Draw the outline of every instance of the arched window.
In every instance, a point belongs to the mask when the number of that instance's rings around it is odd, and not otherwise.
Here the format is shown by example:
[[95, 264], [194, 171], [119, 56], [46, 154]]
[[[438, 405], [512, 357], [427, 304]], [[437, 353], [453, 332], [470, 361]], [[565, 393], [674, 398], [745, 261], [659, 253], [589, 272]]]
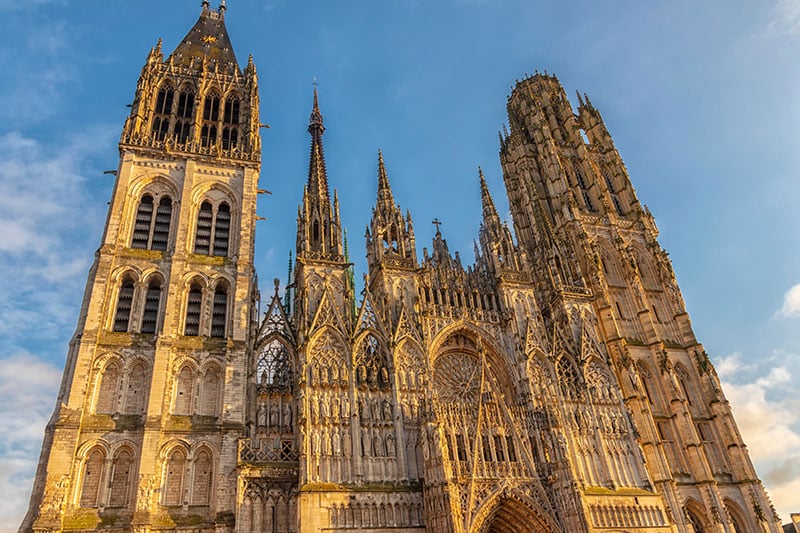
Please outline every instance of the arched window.
[[240, 118], [239, 107], [240, 109], [240, 103], [238, 99], [229, 96], [225, 102], [223, 117], [222, 146], [223, 150], [230, 150], [238, 145], [238, 126]]
[[119, 368], [116, 362], [112, 362], [105, 367], [100, 382], [100, 387], [96, 404], [95, 413], [100, 414], [114, 414], [116, 411], [116, 404], [117, 400], [120, 374]]
[[170, 455], [167, 462], [166, 468], [164, 488], [163, 503], [166, 506], [177, 506], [183, 504], [183, 492], [186, 457], [182, 450], [176, 449]]
[[191, 503], [194, 505], [209, 505], [212, 483], [213, 466], [211, 454], [206, 450], [202, 450], [196, 456], [194, 460], [194, 471]]
[[199, 334], [202, 306], [202, 290], [198, 284], [192, 284], [188, 293], [185, 324], [184, 334], [187, 336], [198, 336]]
[[176, 394], [174, 412], [177, 415], [191, 415], [193, 410], [192, 408], [193, 400], [194, 378], [192, 369], [188, 366], [184, 366], [177, 375], [175, 388]]
[[174, 91], [170, 86], [165, 86], [160, 89], [157, 95], [156, 103], [154, 111], [152, 126], [152, 132], [155, 139], [161, 141], [165, 139], [169, 130], [170, 117], [172, 110], [174, 98]]
[[206, 255], [224, 256], [228, 254], [230, 236], [231, 212], [229, 204], [222, 201], [215, 209], [210, 201], [205, 201], [201, 204], [198, 216], [194, 249], [194, 253]]
[[220, 97], [215, 93], [212, 92], [206, 96], [204, 101], [203, 122], [201, 133], [201, 142], [202, 146], [207, 148], [216, 144], [217, 138], [217, 124], [219, 120]]
[[218, 207], [215, 220], [213, 242], [213, 255], [218, 256], [226, 256], [228, 253], [230, 226], [231, 216], [229, 204], [223, 202]]
[[131, 370], [128, 377], [125, 408], [125, 412], [129, 414], [140, 414], [144, 412], [145, 400], [145, 392], [147, 373], [145, 366], [141, 363], [137, 363]]
[[209, 367], [204, 374], [201, 387], [202, 393], [202, 397], [201, 414], [208, 416], [218, 416], [221, 378], [219, 370], [215, 367]]
[[183, 144], [187, 142], [191, 136], [192, 121], [195, 97], [194, 93], [186, 89], [179, 94], [178, 105], [176, 111], [176, 120], [173, 135], [178, 143]]
[[227, 311], [228, 300], [227, 289], [223, 286], [218, 286], [215, 290], [213, 300], [211, 323], [211, 337], [224, 338], [226, 335]]
[[149, 249], [163, 251], [168, 249], [172, 210], [172, 200], [168, 195], [160, 198], [157, 209], [154, 209], [154, 197], [149, 193], [143, 195], [138, 206], [134, 226], [131, 247], [138, 249]]
[[562, 391], [567, 400], [575, 401], [582, 399], [582, 391], [581, 384], [574, 366], [570, 361], [567, 356], [563, 356], [558, 359], [557, 366], [557, 372]]
[[134, 227], [131, 248], [147, 249], [149, 244], [150, 230], [154, 208], [154, 201], [153, 196], [149, 194], [144, 194], [141, 199], [137, 211], [136, 218], [134, 222]]
[[153, 234], [150, 249], [163, 251], [167, 250], [168, 244], [172, 210], [172, 202], [169, 197], [165, 196], [160, 199], [156, 214], [155, 222], [153, 230]]
[[270, 387], [289, 387], [291, 383], [291, 368], [288, 350], [281, 342], [274, 340], [269, 343], [261, 350], [257, 364], [257, 381], [261, 386]]
[[97, 507], [99, 504], [99, 493], [105, 460], [105, 454], [100, 450], [95, 448], [88, 456], [84, 464], [80, 502], [80, 506], [87, 508]]
[[123, 507], [127, 506], [131, 487], [130, 486], [132, 477], [133, 457], [129, 450], [121, 450], [114, 458], [109, 486], [109, 507]]
[[158, 325], [160, 305], [161, 295], [161, 282], [158, 278], [154, 278], [150, 282], [146, 293], [141, 326], [141, 333], [153, 334], [158, 331]]
[[116, 310], [113, 328], [113, 332], [127, 332], [129, 329], [134, 290], [134, 284], [132, 279], [126, 277], [122, 282], [119, 290]]
[[213, 225], [213, 208], [211, 202], [205, 201], [201, 204], [198, 214], [195, 242], [194, 253], [208, 255], [211, 247], [211, 237]]

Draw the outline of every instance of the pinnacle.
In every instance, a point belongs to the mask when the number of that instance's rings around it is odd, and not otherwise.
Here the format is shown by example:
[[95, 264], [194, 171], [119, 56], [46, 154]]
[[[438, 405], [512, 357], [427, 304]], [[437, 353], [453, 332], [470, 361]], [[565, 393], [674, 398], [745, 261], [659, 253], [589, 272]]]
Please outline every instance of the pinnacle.
[[378, 155], [378, 196], [377, 201], [379, 206], [391, 209], [394, 205], [394, 201], [393, 196], [389, 182], [385, 165], [381, 150], [379, 148]]
[[481, 167], [479, 167], [479, 176], [481, 191], [481, 196], [484, 220], [490, 219], [499, 219], [499, 216], [489, 190]]

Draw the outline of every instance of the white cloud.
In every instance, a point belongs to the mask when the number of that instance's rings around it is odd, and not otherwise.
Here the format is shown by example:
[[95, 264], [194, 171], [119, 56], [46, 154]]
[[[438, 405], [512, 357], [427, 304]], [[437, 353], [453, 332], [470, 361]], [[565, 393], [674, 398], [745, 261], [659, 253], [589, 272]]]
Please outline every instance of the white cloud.
[[0, 410], [3, 414], [3, 431], [0, 435], [0, 492], [3, 496], [0, 500], [0, 533], [9, 533], [16, 530], [27, 508], [45, 426], [52, 412], [61, 374], [59, 369], [26, 352], [20, 352], [0, 361]]
[[800, 355], [782, 351], [777, 351], [767, 358], [756, 359], [750, 358], [752, 364], [743, 364], [739, 352], [732, 354], [719, 360], [717, 367], [719, 375], [723, 378], [723, 389], [731, 404], [737, 424], [750, 452], [751, 458], [778, 512], [783, 519], [788, 519], [789, 513], [798, 511], [797, 495], [800, 491], [800, 411], [793, 387], [798, 378], [792, 373], [800, 361]]
[[777, 0], [772, 11], [773, 17], [770, 25], [770, 29], [784, 33], [795, 34], [800, 33], [800, 0]]
[[[7, 352], [24, 345], [30, 347], [32, 341], [62, 340], [69, 336], [80, 301], [84, 278], [98, 240], [105, 205], [94, 190], [103, 178], [88, 178], [93, 172], [87, 163], [94, 152], [104, 148], [112, 133], [101, 129], [73, 137], [71, 141], [62, 145], [46, 146], [15, 132], [0, 136], [0, 216], [0, 252], [4, 253], [0, 267], [0, 315], [4, 316], [0, 328], [0, 341]], [[106, 188], [110, 189], [112, 184], [105, 182]]]
[[800, 316], [800, 282], [789, 289], [784, 295], [784, 300], [782, 308], [777, 312], [777, 316], [784, 317], [789, 317]]

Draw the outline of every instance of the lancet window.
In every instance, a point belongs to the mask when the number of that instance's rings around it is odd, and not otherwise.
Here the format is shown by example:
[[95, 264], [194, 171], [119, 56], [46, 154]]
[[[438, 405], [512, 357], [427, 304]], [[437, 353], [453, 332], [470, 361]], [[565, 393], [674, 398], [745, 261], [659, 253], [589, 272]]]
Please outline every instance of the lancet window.
[[84, 464], [80, 502], [80, 506], [87, 508], [97, 507], [100, 502], [100, 490], [105, 460], [105, 455], [103, 451], [99, 449], [95, 449], [88, 454]]
[[223, 150], [229, 150], [235, 148], [238, 144], [238, 127], [240, 119], [240, 101], [234, 97], [229, 96], [225, 102], [223, 117], [222, 136], [222, 146]]
[[205, 96], [203, 111], [203, 120], [201, 130], [201, 145], [206, 148], [216, 145], [217, 140], [220, 103], [220, 98], [218, 94], [212, 92]]
[[228, 300], [228, 289], [223, 285], [218, 285], [214, 292], [212, 306], [211, 326], [210, 337], [224, 338], [226, 335]]
[[152, 123], [152, 134], [155, 139], [161, 141], [165, 140], [169, 131], [170, 121], [174, 98], [174, 90], [171, 86], [165, 85], [158, 90]]
[[119, 289], [113, 327], [113, 331], [118, 332], [126, 332], [129, 330], [134, 293], [134, 281], [129, 277], [125, 277], [122, 282]]
[[116, 454], [112, 463], [109, 487], [109, 494], [108, 507], [123, 507], [127, 506], [129, 497], [131, 478], [132, 480], [133, 457], [132, 453], [127, 449], [123, 449]]
[[185, 89], [180, 92], [178, 100], [175, 116], [176, 117], [173, 132], [176, 141], [181, 144], [185, 143], [191, 138], [195, 96], [191, 90]]
[[194, 253], [198, 254], [220, 256], [227, 256], [229, 248], [231, 219], [230, 205], [224, 201], [215, 206], [207, 200], [201, 204], [198, 214], [194, 249]]
[[141, 328], [140, 329], [141, 333], [153, 334], [158, 331], [160, 311], [161, 296], [162, 292], [161, 281], [158, 277], [150, 280], [147, 288], [142, 316]]
[[274, 339], [263, 347], [259, 354], [257, 365], [257, 380], [259, 385], [265, 387], [276, 387], [285, 388], [290, 387], [292, 381], [291, 376], [291, 366], [288, 349], [279, 341]]
[[187, 299], [186, 314], [184, 332], [185, 336], [198, 336], [200, 332], [201, 315], [202, 309], [203, 291], [199, 284], [192, 284], [189, 291]]
[[131, 244], [131, 248], [165, 251], [168, 247], [171, 226], [172, 200], [168, 195], [159, 198], [157, 209], [154, 205], [154, 197], [149, 192], [142, 196], [137, 209]]
[[165, 480], [163, 494], [163, 504], [166, 506], [178, 506], [183, 504], [184, 483], [186, 462], [186, 456], [183, 450], [177, 449], [170, 454], [166, 465]]

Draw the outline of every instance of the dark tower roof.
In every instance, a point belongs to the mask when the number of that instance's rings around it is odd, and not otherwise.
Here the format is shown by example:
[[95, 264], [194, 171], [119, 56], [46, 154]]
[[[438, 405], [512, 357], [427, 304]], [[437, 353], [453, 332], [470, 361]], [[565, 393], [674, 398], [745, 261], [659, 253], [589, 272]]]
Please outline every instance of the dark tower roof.
[[329, 201], [329, 192], [327, 179], [327, 175], [322, 144], [322, 136], [325, 130], [322, 114], [319, 107], [317, 90], [314, 88], [313, 106], [309, 121], [308, 131], [311, 136], [311, 145], [309, 169], [308, 190], [311, 198], [323, 202]]
[[205, 59], [210, 62], [214, 62], [221, 66], [233, 65], [238, 68], [236, 57], [225, 25], [224, 18], [226, 7], [224, 0], [217, 11], [210, 9], [208, 1], [204, 1], [202, 10], [198, 20], [176, 48], [171, 57], [175, 64], [186, 66], [190, 66], [195, 58]]

